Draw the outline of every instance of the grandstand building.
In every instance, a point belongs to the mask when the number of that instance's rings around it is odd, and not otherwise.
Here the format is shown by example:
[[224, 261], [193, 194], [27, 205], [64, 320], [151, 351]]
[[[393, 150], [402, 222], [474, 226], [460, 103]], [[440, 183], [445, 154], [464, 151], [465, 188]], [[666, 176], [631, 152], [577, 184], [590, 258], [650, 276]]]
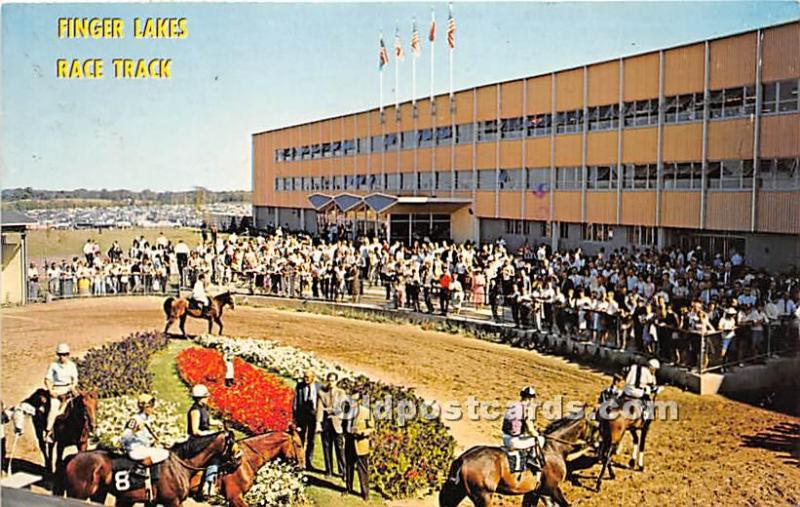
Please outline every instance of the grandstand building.
[[374, 231], [408, 243], [421, 238], [486, 241], [504, 237], [510, 246], [547, 241], [555, 247], [609, 250], [623, 245], [701, 245], [708, 251], [726, 255], [733, 249], [743, 253], [751, 264], [785, 268], [800, 261], [800, 21], [548, 73], [456, 91], [452, 100], [446, 94], [393, 106], [253, 134], [253, 208], [256, 227], [276, 225], [313, 232], [335, 220], [354, 224], [355, 232]]

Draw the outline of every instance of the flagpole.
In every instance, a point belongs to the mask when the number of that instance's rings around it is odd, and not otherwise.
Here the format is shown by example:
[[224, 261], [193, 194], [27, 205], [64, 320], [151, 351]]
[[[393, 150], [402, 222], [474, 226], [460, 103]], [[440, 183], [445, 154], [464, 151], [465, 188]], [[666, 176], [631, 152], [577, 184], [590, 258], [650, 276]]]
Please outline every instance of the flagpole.
[[450, 47], [449, 54], [449, 95], [452, 100], [453, 94], [453, 71], [454, 53], [454, 49]]
[[396, 111], [399, 110], [399, 72], [400, 60], [396, 55], [395, 62], [395, 107]]
[[[411, 56], [412, 64], [412, 108], [416, 103], [416, 63], [417, 53], [412, 46]], [[417, 30], [416, 24], [416, 20], [414, 17], [412, 25], [412, 38], [411, 43], [414, 44], [414, 37], [419, 37]]]
[[[434, 49], [435, 35], [433, 39], [434, 40], [430, 40], [431, 50], [431, 60], [430, 58], [431, 63], [430, 94], [430, 98], [431, 102], [434, 102], [434, 68], [435, 70], [434, 61]], [[431, 10], [432, 16], [432, 27], [436, 28], [435, 27], [435, 14], [433, 9]]]
[[454, 70], [453, 68], [454, 62], [454, 44], [450, 45], [451, 35], [451, 29], [453, 32], [453, 42], [454, 40], [454, 30], [455, 26], [454, 21], [452, 10], [452, 2], [449, 6], [449, 15], [447, 33], [448, 33], [447, 40], [448, 38], [449, 56], [449, 95], [451, 102], [453, 98], [453, 74]]

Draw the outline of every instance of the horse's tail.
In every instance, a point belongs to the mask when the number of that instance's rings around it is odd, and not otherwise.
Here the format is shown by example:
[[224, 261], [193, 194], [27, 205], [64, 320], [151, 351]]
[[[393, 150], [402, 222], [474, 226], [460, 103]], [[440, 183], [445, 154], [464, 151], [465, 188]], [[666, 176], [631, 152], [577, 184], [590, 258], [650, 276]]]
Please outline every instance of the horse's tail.
[[171, 296], [166, 298], [163, 304], [163, 307], [166, 318], [169, 319], [171, 315], [172, 311], [172, 305], [175, 300], [175, 298]]
[[463, 482], [461, 475], [461, 468], [463, 464], [463, 460], [461, 455], [452, 462], [446, 480], [441, 489], [439, 496], [439, 507], [455, 507], [463, 500], [467, 493], [466, 486]]

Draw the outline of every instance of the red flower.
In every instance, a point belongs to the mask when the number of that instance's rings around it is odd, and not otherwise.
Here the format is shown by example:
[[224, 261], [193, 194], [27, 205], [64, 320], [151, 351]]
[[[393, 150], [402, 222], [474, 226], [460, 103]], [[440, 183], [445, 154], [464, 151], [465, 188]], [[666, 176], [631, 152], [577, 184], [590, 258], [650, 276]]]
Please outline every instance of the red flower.
[[191, 385], [202, 383], [209, 387], [209, 405], [224, 417], [244, 426], [254, 433], [261, 433], [272, 430], [285, 430], [291, 420], [293, 392], [282, 380], [237, 358], [234, 359], [234, 386], [228, 387], [224, 386], [225, 367], [222, 355], [214, 349], [192, 348], [183, 350], [176, 358], [176, 364], [180, 375], [185, 382]]

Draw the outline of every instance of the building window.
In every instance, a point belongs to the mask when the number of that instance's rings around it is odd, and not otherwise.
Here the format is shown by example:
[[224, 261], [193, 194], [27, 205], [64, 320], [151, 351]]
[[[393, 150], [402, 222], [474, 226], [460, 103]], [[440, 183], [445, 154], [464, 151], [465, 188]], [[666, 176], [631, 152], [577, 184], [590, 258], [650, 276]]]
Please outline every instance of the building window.
[[617, 168], [614, 164], [613, 166], [591, 166], [587, 168], [587, 188], [590, 189], [604, 190], [617, 188]]
[[631, 242], [636, 245], [643, 246], [655, 246], [657, 242], [657, 230], [655, 227], [641, 226], [632, 226], [631, 233]]
[[624, 103], [624, 127], [630, 127], [654, 125], [658, 122], [658, 99], [648, 99], [644, 100], [632, 101]]
[[415, 143], [416, 137], [415, 132], [401, 132], [401, 149], [412, 149], [415, 147]]
[[627, 164], [624, 169], [623, 178], [623, 188], [628, 189], [655, 189], [657, 185], [657, 164], [645, 164], [639, 165]]
[[501, 120], [501, 139], [518, 139], [523, 137], [525, 133], [524, 124], [524, 118], [510, 118]]
[[481, 190], [495, 190], [497, 182], [496, 179], [496, 170], [479, 170], [478, 173], [478, 181], [477, 188]]
[[384, 141], [382, 136], [378, 135], [379, 136], [371, 136], [371, 142], [370, 151], [373, 153], [379, 153], [383, 151]]
[[665, 105], [664, 122], [667, 124], [701, 121], [703, 117], [704, 104], [703, 93], [693, 93], [689, 94], [678, 95], [665, 98]]
[[505, 229], [507, 235], [522, 235], [526, 236], [530, 234], [530, 230], [531, 222], [523, 220], [505, 220]]
[[425, 129], [417, 131], [417, 138], [419, 148], [424, 148], [431, 147], [433, 143], [433, 134], [431, 129]]
[[384, 150], [388, 152], [389, 151], [396, 151], [399, 145], [398, 140], [398, 133], [391, 133], [384, 136]]
[[469, 171], [459, 171], [455, 173], [456, 177], [455, 182], [455, 186], [456, 190], [473, 190], [474, 184], [473, 172], [468, 170]]
[[759, 183], [759, 188], [767, 190], [787, 190], [800, 188], [800, 159], [763, 159], [759, 161], [759, 171], [758, 175]]
[[330, 190], [331, 188], [331, 181], [330, 177], [324, 176], [323, 175], [321, 185], [322, 183], [322, 190]]
[[274, 183], [274, 187], [275, 191], [283, 191], [283, 182], [282, 178], [275, 178]]
[[581, 168], [577, 167], [561, 167], [556, 169], [556, 188], [563, 190], [572, 190], [581, 188]]
[[709, 189], [739, 189], [752, 188], [753, 166], [751, 160], [727, 160], [725, 161], [708, 163], [708, 174], [707, 183]]
[[613, 227], [607, 224], [583, 224], [582, 231], [582, 238], [584, 241], [603, 242], [613, 241], [614, 231]]
[[304, 146], [300, 148], [302, 161], [303, 160], [307, 160], [311, 159], [311, 147], [309, 146]]
[[337, 141], [332, 143], [331, 144], [332, 155], [335, 157], [338, 157], [342, 156], [342, 151], [343, 153], [342, 146], [343, 142], [341, 141]]
[[466, 144], [474, 142], [474, 133], [475, 129], [473, 123], [465, 123], [467, 124], [456, 125], [456, 144]]
[[698, 190], [701, 188], [702, 178], [701, 174], [702, 166], [701, 162], [684, 162], [676, 163], [672, 162], [670, 163], [664, 163], [663, 170], [663, 188], [666, 190]]
[[390, 174], [385, 174], [384, 177], [385, 184], [384, 186], [385, 190], [399, 191], [401, 189], [400, 184], [400, 176], [395, 173]]
[[534, 115], [527, 116], [527, 137], [538, 137], [550, 135], [552, 130], [552, 118], [551, 114], [538, 114]]
[[311, 151], [312, 159], [318, 159], [322, 158], [322, 145], [320, 144], [314, 144], [316, 145], [311, 145]]
[[583, 109], [578, 109], [576, 110], [556, 113], [556, 117], [555, 121], [556, 131], [559, 134], [580, 132], [582, 130], [583, 122]]
[[500, 169], [498, 175], [498, 188], [501, 190], [522, 190], [524, 187], [523, 171], [520, 169]]
[[357, 154], [366, 154], [370, 152], [370, 139], [371, 138], [367, 137], [357, 139]]
[[449, 171], [435, 173], [435, 188], [438, 190], [449, 190], [453, 189], [452, 180], [452, 175], [454, 174]]
[[619, 108], [618, 104], [595, 107], [588, 108], [588, 127], [590, 131], [612, 130], [618, 128], [619, 124]]
[[354, 155], [356, 152], [356, 140], [346, 140], [342, 142], [342, 151], [344, 156]]
[[569, 237], [569, 223], [563, 222], [559, 222], [559, 238], [562, 239], [568, 239]]
[[795, 79], [777, 82], [762, 84], [762, 113], [766, 114], [797, 111], [800, 110], [800, 94], [798, 91], [800, 80]]
[[477, 139], [479, 142], [488, 141], [493, 141], [497, 139], [498, 129], [497, 122], [494, 120], [487, 120], [489, 121], [479, 122], [478, 125]]
[[528, 168], [526, 172], [526, 189], [538, 192], [545, 192], [549, 190], [550, 176], [550, 172], [548, 168]]
[[437, 145], [450, 145], [452, 142], [452, 128], [449, 126], [445, 127], [440, 127], [436, 129], [436, 139]]
[[755, 112], [755, 86], [748, 86], [746, 87], [736, 87], [713, 91], [709, 92], [709, 114], [712, 119], [743, 117], [751, 115]]

